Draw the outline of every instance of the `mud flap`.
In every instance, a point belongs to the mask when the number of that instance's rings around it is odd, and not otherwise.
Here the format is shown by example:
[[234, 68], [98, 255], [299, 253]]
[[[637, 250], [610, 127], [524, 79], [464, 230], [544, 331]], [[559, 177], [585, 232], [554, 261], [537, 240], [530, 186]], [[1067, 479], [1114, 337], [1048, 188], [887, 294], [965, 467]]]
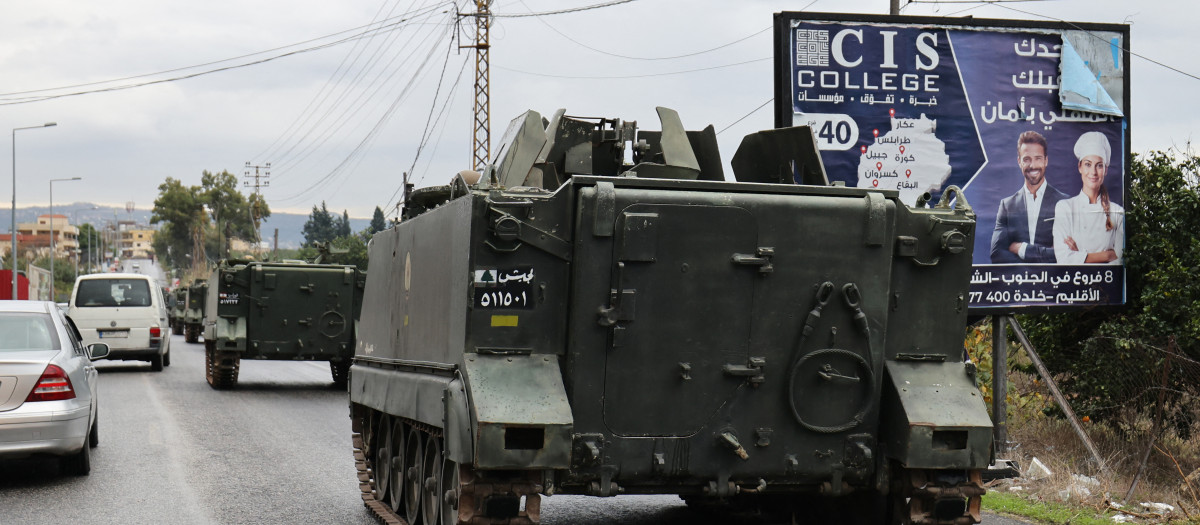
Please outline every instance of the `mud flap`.
[[968, 375], [963, 362], [915, 362], [887, 361], [886, 366], [881, 439], [886, 445], [887, 454], [910, 469], [986, 469], [990, 462], [992, 427], [982, 395]]
[[481, 469], [569, 468], [572, 442], [573, 416], [565, 391], [557, 355], [496, 355], [468, 354], [463, 362], [475, 434], [475, 467]]

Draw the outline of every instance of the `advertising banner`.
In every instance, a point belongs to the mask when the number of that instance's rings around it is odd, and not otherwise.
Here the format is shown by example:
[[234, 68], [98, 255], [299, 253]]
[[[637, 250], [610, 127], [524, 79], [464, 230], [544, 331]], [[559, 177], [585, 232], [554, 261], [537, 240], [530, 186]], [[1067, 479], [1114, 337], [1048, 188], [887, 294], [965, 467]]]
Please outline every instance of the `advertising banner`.
[[1124, 213], [1128, 147], [1128, 25], [1046, 24], [1029, 21], [850, 16], [833, 14], [783, 13], [776, 15], [776, 127], [809, 125], [815, 134], [829, 178], [853, 186], [897, 191], [906, 205], [918, 206], [927, 193], [935, 203], [947, 186], [957, 186], [978, 215], [969, 306], [975, 312], [1049, 311], [1069, 307], [1124, 304]]

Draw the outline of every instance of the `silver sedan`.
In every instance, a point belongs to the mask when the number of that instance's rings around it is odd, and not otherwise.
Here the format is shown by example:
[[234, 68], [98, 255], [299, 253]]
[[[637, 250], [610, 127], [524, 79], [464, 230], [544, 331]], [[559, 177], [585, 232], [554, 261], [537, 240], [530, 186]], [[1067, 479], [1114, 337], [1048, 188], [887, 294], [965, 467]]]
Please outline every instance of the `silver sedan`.
[[17, 458], [35, 455], [61, 456], [63, 470], [69, 474], [86, 475], [90, 472], [90, 449], [98, 445], [98, 422], [97, 371], [92, 361], [108, 356], [109, 349], [103, 342], [83, 347], [78, 330], [53, 302], [38, 301], [0, 301], [0, 459]]

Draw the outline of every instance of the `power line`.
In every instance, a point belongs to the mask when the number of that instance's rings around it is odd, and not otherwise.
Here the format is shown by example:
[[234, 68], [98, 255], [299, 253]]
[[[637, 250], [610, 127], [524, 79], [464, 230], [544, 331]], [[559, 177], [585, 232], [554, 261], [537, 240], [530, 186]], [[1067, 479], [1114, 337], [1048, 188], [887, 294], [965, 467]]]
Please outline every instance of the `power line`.
[[[326, 81], [322, 87], [279, 137], [274, 140], [265, 150], [253, 158], [263, 158], [273, 154], [277, 144], [281, 145], [292, 137], [297, 127], [312, 116], [310, 111], [316, 104], [325, 102], [332, 90], [331, 86], [340, 81], [344, 77], [347, 70], [355, 65], [361, 56], [360, 43], [369, 42], [374, 38], [356, 41], [352, 49], [342, 59], [338, 66]], [[379, 18], [389, 0], [385, 0], [380, 6], [372, 21], [368, 26], [372, 26], [378, 23], [384, 23]], [[351, 56], [355, 57], [348, 66], [347, 62]]]
[[[55, 99], [96, 93], [118, 91], [194, 78], [220, 72], [243, 68], [273, 61], [290, 56], [321, 50], [366, 37], [379, 31], [392, 30], [402, 25], [401, 21], [357, 34], [335, 41], [284, 53], [278, 55], [252, 61], [247, 63], [231, 65], [204, 71], [167, 78], [105, 88], [100, 88], [75, 92], [33, 97], [25, 97], [6, 100], [2, 98], [13, 95], [34, 92], [30, 91], [16, 93], [0, 94], [0, 106], [23, 104]], [[51, 88], [36, 91], [38, 92], [51, 91], [64, 88]], [[192, 68], [182, 68], [174, 71], [186, 70]], [[101, 83], [114, 82], [106, 81]]]
[[[719, 46], [701, 51], [679, 55], [664, 57], [637, 57], [608, 52], [603, 50], [592, 47], [577, 40], [559, 30], [549, 23], [543, 20], [541, 16], [536, 16], [537, 20], [550, 29], [564, 38], [586, 49], [605, 55], [623, 59], [650, 61], [669, 60], [689, 57], [704, 54], [731, 46], [751, 38], [772, 29], [770, 26], [749, 35]], [[517, 0], [524, 6], [529, 9], [523, 0]]]
[[908, 0], [909, 4], [917, 3], [918, 4], [962, 4], [967, 3], [990, 4], [1012, 3], [1023, 2], [1034, 2], [1057, 1], [1055, 0]]
[[[430, 108], [418, 147], [408, 171], [410, 177], [415, 174], [415, 168], [428, 141], [433, 130], [442, 119], [451, 104], [452, 96], [456, 91], [463, 74], [469, 61], [464, 60], [457, 76], [438, 112], [435, 120], [434, 112], [438, 107], [438, 99], [445, 76], [445, 70], [449, 63], [449, 56], [443, 64], [443, 70], [433, 97], [433, 103]], [[391, 209], [395, 203], [393, 201], [404, 187], [402, 183], [387, 199], [386, 204], [382, 209]]]
[[[418, 57], [417, 53], [408, 51], [416, 35], [411, 35], [409, 40], [397, 48], [392, 43], [399, 37], [399, 33], [392, 33], [392, 38], [378, 46], [366, 65], [359, 69], [352, 79], [337, 92], [335, 101], [324, 109], [313, 123], [307, 126], [307, 130], [289, 147], [275, 163], [282, 170], [287, 170], [291, 165], [303, 162], [331, 139], [370, 103], [376, 100], [394, 77], [404, 71], [403, 67], [393, 67], [397, 59], [402, 59], [400, 66]], [[348, 98], [351, 91], [369, 70], [373, 70], [380, 59], [380, 51], [389, 48], [396, 49], [384, 68], [393, 71], [385, 77], [381, 72], [352, 98]], [[314, 142], [297, 152], [298, 148], [315, 135]], [[429, 42], [432, 34], [426, 34], [422, 42]], [[316, 115], [315, 111], [305, 119], [305, 123]], [[330, 91], [322, 102], [334, 93]], [[325, 122], [333, 122], [324, 128]]]
[[773, 96], [765, 102], [748, 113], [720, 130], [716, 134], [718, 135], [722, 133], [735, 125], [739, 123], [761, 109], [774, 100]]
[[[1108, 41], [1091, 31], [1086, 30], [1071, 22], [1061, 19], [1015, 8], [998, 4], [999, 7], [1029, 15], [1048, 19], [1064, 23], [1074, 28], [1079, 31], [1086, 33], [1093, 38], [1108, 43]], [[1118, 45], [1117, 47], [1123, 51], [1130, 53], [1131, 55], [1147, 61], [1159, 66], [1196, 80], [1200, 80], [1200, 76], [1186, 72], [1132, 51], [1122, 45]]]
[[[360, 33], [332, 42], [285, 53], [248, 63], [218, 68], [193, 74], [135, 84], [50, 96], [20, 98], [18, 103], [33, 102], [76, 95], [117, 90], [191, 78], [217, 72], [260, 64], [288, 56], [323, 49], [361, 38], [374, 32], [397, 27], [407, 21], [404, 17], [411, 13], [406, 13], [393, 18], [394, 22], [375, 29], [369, 29]], [[63, 86], [5, 93], [0, 93], [0, 98], [93, 86], [152, 77], [230, 62], [288, 49], [302, 45], [320, 41], [369, 28], [372, 24], [368, 24], [295, 43], [266, 50], [230, 58], [156, 72], [100, 81]], [[12, 102], [0, 102], [0, 105], [12, 104]]]
[[571, 13], [607, 7], [634, 2], [635, 0], [616, 0], [614, 1], [567, 9], [534, 13], [508, 14], [491, 14], [492, 17], [499, 18], [511, 18], [536, 17]]
[[368, 133], [342, 161], [326, 174], [303, 190], [294, 194], [275, 200], [279, 202], [289, 202], [298, 201], [313, 191], [321, 189], [339, 176], [346, 172], [346, 167], [360, 155], [368, 145], [372, 143], [384, 125], [391, 117], [407, 97], [413, 87], [435, 53], [436, 47], [430, 49], [402, 90]]
[[538, 76], [551, 78], [596, 80], [607, 79], [626, 79], [676, 75], [706, 71], [731, 67], [769, 60], [773, 60], [771, 56], [762, 58], [733, 63], [694, 69], [657, 73], [633, 75], [593, 76], [583, 76], [557, 75], [532, 72], [500, 66], [494, 66], [497, 68], [512, 72], [534, 76]]

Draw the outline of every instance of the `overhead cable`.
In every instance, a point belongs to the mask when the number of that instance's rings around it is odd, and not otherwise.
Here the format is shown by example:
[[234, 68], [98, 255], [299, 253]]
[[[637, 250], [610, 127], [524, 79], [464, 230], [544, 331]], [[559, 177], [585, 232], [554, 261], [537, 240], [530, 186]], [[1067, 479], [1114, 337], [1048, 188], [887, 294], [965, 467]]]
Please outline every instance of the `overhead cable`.
[[715, 66], [668, 72], [631, 75], [589, 76], [556, 75], [552, 74], [532, 72], [501, 66], [491, 66], [495, 68], [522, 74], [552, 78], [597, 80], [606, 79], [626, 79], [676, 75], [705, 71], [731, 67], [770, 60], [772, 60], [771, 56], [762, 58]]
[[340, 39], [243, 63], [236, 64], [160, 79], [66, 93], [21, 97], [14, 96], [56, 91], [125, 81], [194, 69], [260, 55], [270, 52], [291, 48], [297, 45], [314, 42], [360, 29], [365, 26], [270, 50], [204, 64], [169, 70], [161, 72], [68, 86], [7, 93], [0, 93], [0, 106], [22, 104], [95, 93], [117, 91], [189, 79], [216, 73], [262, 64], [295, 55], [321, 50], [370, 36], [378, 32], [393, 30], [405, 24], [408, 19], [403, 19], [375, 28], [366, 30]]
[[[1091, 31], [1086, 30], [1071, 22], [1061, 19], [1011, 7], [1010, 6], [998, 5], [998, 7], [1026, 14], [1064, 23], [1078, 30], [1089, 34], [1089, 36], [1107, 43], [1107, 40]], [[1117, 47], [1123, 51], [1128, 52], [1133, 56], [1140, 58], [1159, 66], [1196, 80], [1200, 80], [1200, 76], [1190, 73], [1184, 71], [1140, 54], [1133, 52], [1124, 46], [1118, 45]]]
[[617, 0], [613, 1], [574, 8], [559, 10], [534, 13], [503, 14], [493, 13], [490, 16], [494, 18], [517, 18], [555, 15], [571, 13], [608, 7], [633, 2], [637, 0]]

